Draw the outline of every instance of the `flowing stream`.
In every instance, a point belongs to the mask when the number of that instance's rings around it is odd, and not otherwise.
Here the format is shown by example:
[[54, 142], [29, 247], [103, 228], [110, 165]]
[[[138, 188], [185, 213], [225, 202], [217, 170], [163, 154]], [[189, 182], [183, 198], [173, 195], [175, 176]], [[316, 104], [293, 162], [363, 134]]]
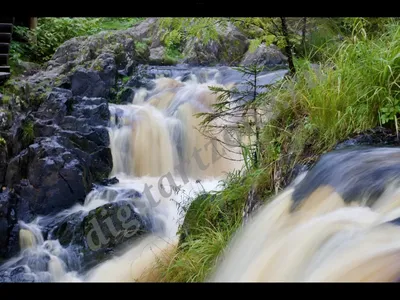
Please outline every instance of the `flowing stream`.
[[[227, 172], [242, 169], [243, 163], [240, 151], [224, 151], [221, 144], [213, 141], [226, 141], [226, 132], [222, 131], [210, 137], [199, 131], [200, 120], [194, 116], [198, 113], [210, 112], [217, 98], [207, 86], [228, 86], [244, 82], [240, 74], [230, 68], [194, 68], [189, 72], [178, 68], [166, 69], [154, 68], [155, 75], [166, 75], [153, 80], [153, 88], [137, 90], [131, 103], [122, 105], [110, 104], [111, 117], [109, 131], [113, 162], [113, 169], [109, 177], [118, 177], [119, 183], [97, 187], [87, 196], [84, 205], [77, 205], [54, 216], [41, 216], [28, 225], [21, 221], [19, 234], [21, 253], [0, 266], [0, 273], [13, 276], [14, 281], [119, 282], [152, 281], [156, 276], [150, 271], [158, 254], [164, 251], [174, 251], [178, 238], [177, 231], [184, 218], [185, 208], [198, 193], [217, 191]], [[220, 282], [341, 282], [399, 281], [400, 275], [400, 149], [388, 148], [345, 149], [327, 154], [311, 170], [297, 178], [294, 183], [261, 207], [235, 235], [207, 281]], [[61, 245], [59, 240], [46, 237], [44, 225], [74, 216], [82, 223], [90, 212], [108, 204], [122, 203], [127, 201], [133, 204], [135, 213], [142, 217], [149, 232], [124, 244], [108, 260], [92, 264], [86, 271], [81, 268], [82, 253]], [[258, 82], [266, 84], [283, 77], [285, 70], [261, 74]], [[110, 217], [103, 222], [116, 237], [120, 234]], [[90, 240], [96, 246], [106, 238], [97, 231], [97, 240]], [[132, 234], [132, 228], [128, 226], [122, 230], [125, 235]], [[216, 124], [229, 127], [235, 120]], [[88, 242], [94, 231], [85, 232]], [[129, 220], [118, 212], [118, 218]], [[231, 150], [236, 150], [237, 145], [231, 144]]]
[[[241, 169], [243, 164], [240, 149], [232, 145], [232, 151], [226, 152], [216, 140], [226, 140], [226, 132], [220, 132], [211, 137], [200, 131], [200, 120], [194, 114], [212, 111], [212, 106], [217, 100], [217, 96], [209, 90], [209, 86], [227, 86], [245, 81], [238, 72], [229, 68], [194, 68], [190, 70], [166, 69], [160, 67], [153, 70], [157, 76], [151, 89], [142, 88], [137, 90], [131, 103], [122, 105], [110, 104], [111, 119], [109, 128], [110, 144], [113, 160], [113, 169], [110, 178], [116, 177], [120, 182], [107, 186], [99, 186], [87, 196], [83, 205], [77, 205], [54, 216], [40, 216], [29, 224], [21, 222], [19, 235], [21, 251], [17, 257], [11, 259], [0, 267], [0, 271], [7, 275], [14, 274], [17, 281], [80, 281], [131, 281], [140, 277], [159, 250], [176, 245], [178, 228], [184, 218], [184, 209], [198, 193], [214, 191], [220, 189], [220, 181], [231, 171]], [[93, 266], [84, 272], [80, 267], [80, 254], [71, 247], [63, 247], [57, 239], [45, 239], [44, 225], [78, 214], [80, 222], [91, 211], [108, 203], [123, 201], [132, 201], [136, 213], [143, 216], [151, 229], [149, 233], [122, 247], [111, 259]], [[258, 80], [262, 84], [267, 84], [283, 77], [285, 70], [261, 74]], [[137, 197], [131, 197], [132, 193], [137, 193]], [[106, 223], [111, 229], [113, 224]]]

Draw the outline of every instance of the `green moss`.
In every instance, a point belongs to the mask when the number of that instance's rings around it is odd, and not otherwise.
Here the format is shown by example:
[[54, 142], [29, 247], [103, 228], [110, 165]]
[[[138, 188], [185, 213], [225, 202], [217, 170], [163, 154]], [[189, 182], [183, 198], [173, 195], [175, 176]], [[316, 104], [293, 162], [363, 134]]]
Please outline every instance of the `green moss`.
[[152, 39], [149, 37], [147, 38], [145, 38], [142, 40], [144, 44], [148, 45], [149, 47], [152, 43]]
[[122, 79], [123, 84], [126, 84], [130, 79], [130, 77], [128, 76], [124, 76]]
[[94, 65], [93, 68], [92, 66], [93, 70], [100, 72], [104, 70], [103, 69], [101, 65], [99, 64]]
[[0, 146], [5, 147], [6, 145], [7, 144], [5, 139], [1, 137], [0, 138]]
[[6, 105], [7, 104], [9, 103], [12, 97], [9, 95], [3, 95], [2, 99], [2, 103]]

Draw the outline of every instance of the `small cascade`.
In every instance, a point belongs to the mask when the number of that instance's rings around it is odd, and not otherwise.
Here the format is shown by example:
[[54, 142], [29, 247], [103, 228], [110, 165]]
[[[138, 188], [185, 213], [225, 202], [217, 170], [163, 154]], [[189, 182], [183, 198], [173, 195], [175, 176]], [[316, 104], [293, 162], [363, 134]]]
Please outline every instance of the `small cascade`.
[[[210, 135], [202, 131], [201, 121], [196, 114], [212, 111], [219, 95], [210, 91], [209, 86], [231, 86], [242, 81], [240, 73], [230, 68], [172, 68], [168, 73], [164, 67], [153, 67], [155, 79], [149, 84], [136, 90], [132, 103], [122, 105], [108, 104], [111, 115], [109, 130], [113, 167], [110, 178], [117, 177], [116, 183], [103, 186], [99, 185], [88, 194], [83, 204], [77, 204], [55, 215], [40, 216], [28, 224], [21, 222], [19, 235], [21, 252], [0, 267], [0, 281], [90, 281], [113, 277], [120, 278], [103, 267], [128, 263], [125, 259], [135, 261], [134, 277], [140, 277], [148, 262], [154, 258], [152, 244], [161, 247], [175, 247], [179, 225], [183, 222], [185, 209], [198, 194], [217, 190], [228, 172], [242, 168], [241, 153], [235, 144], [230, 145], [232, 152], [226, 153], [218, 141], [227, 141], [224, 132]], [[140, 223], [147, 233], [142, 237], [135, 237], [130, 244], [123, 243], [118, 251], [106, 262], [98, 265], [108, 252], [107, 247], [96, 250], [87, 250], [88, 237], [93, 238], [92, 245], [98, 245], [103, 240], [120, 243], [133, 229], [124, 225]], [[267, 83], [282, 77], [286, 71], [279, 71], [264, 78]], [[92, 223], [99, 227], [86, 227], [85, 232], [80, 229]], [[89, 269], [84, 268], [85, 262]]]

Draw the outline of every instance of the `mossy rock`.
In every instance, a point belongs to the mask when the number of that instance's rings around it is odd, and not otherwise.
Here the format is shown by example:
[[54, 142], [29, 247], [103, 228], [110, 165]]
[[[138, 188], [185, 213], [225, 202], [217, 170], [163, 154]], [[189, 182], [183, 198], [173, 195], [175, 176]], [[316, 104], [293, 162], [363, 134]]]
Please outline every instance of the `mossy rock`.
[[209, 202], [213, 202], [216, 198], [216, 194], [203, 193], [196, 197], [191, 203], [187, 209], [185, 216], [184, 221], [179, 230], [179, 243], [180, 245], [184, 244], [186, 240], [189, 235], [194, 236], [203, 231], [199, 228], [202, 226], [207, 226], [207, 220], [205, 216], [212, 207]]

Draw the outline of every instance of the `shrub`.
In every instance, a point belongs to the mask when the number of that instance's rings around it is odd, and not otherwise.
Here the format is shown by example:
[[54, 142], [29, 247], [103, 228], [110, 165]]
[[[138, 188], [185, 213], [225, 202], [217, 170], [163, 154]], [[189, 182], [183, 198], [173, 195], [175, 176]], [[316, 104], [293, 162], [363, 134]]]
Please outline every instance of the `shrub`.
[[110, 30], [125, 29], [130, 27], [144, 18], [39, 18], [37, 28], [31, 31], [24, 27], [15, 26], [15, 31], [18, 36], [30, 42], [29, 44], [13, 41], [11, 45], [11, 60], [23, 59], [42, 63], [49, 60], [59, 46], [66, 41], [75, 37], [91, 35], [104, 30]]

